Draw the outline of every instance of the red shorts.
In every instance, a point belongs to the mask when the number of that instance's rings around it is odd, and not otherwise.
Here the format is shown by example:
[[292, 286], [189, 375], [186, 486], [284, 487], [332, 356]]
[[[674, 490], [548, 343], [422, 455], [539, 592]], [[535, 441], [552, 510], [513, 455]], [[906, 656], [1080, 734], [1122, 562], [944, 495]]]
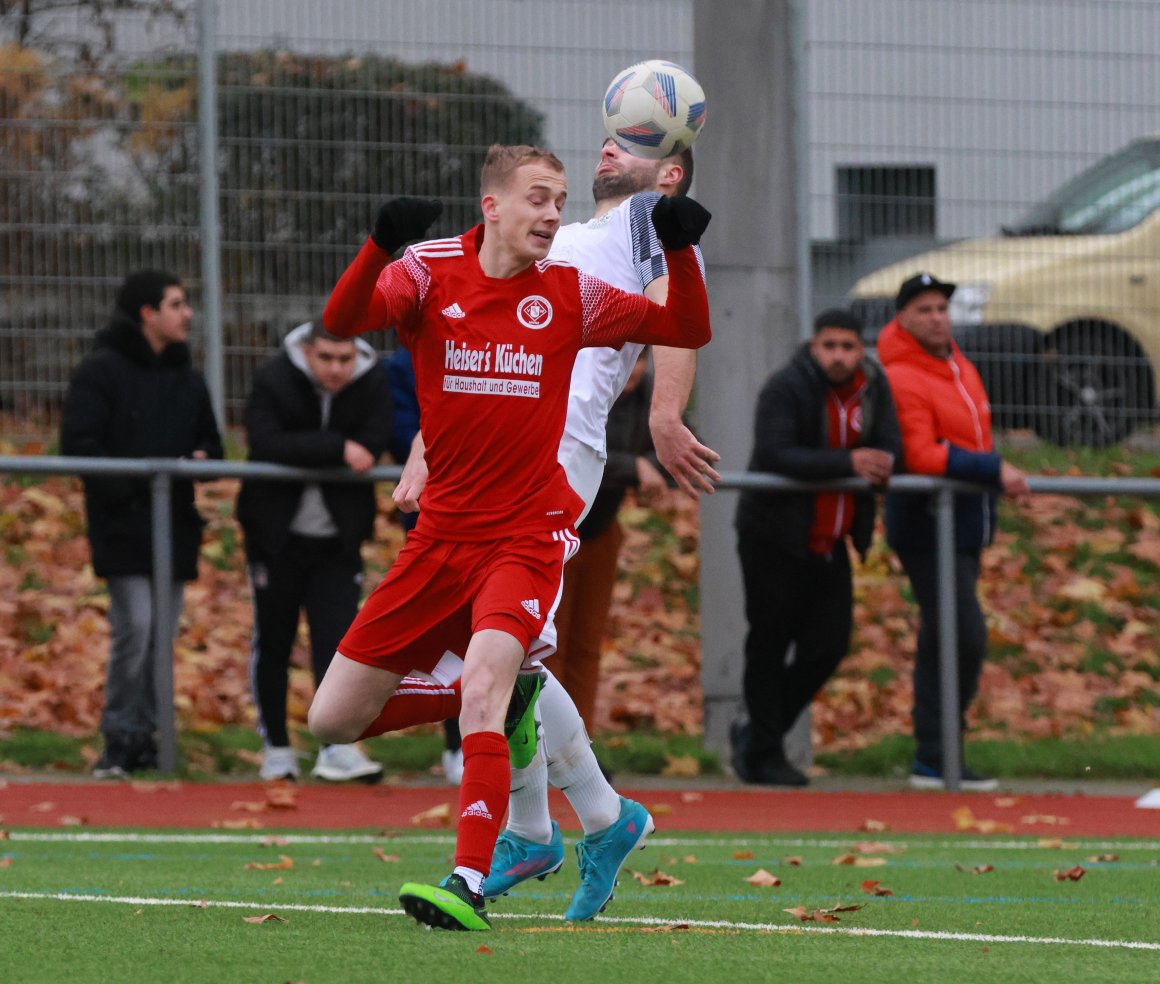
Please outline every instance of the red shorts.
[[447, 651], [463, 657], [472, 634], [483, 629], [499, 629], [517, 637], [525, 651], [540, 634], [559, 601], [564, 564], [579, 545], [573, 530], [559, 532], [518, 535], [502, 541], [460, 542], [437, 540], [413, 530], [383, 581], [374, 589], [337, 648], [347, 658], [404, 675], [413, 670], [429, 673]]

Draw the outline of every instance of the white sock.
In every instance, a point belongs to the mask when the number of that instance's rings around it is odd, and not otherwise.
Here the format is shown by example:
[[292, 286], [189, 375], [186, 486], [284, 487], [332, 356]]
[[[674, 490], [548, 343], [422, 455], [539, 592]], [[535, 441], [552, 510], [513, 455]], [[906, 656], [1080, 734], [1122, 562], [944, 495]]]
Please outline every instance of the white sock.
[[547, 844], [551, 841], [552, 829], [548, 806], [548, 773], [544, 755], [542, 738], [538, 743], [536, 753], [531, 763], [523, 769], [512, 769], [507, 823], [505, 829], [514, 834], [539, 844]]
[[453, 873], [463, 877], [471, 891], [476, 894], [481, 894], [482, 885], [485, 877], [483, 873], [473, 869], [463, 866], [455, 866]]
[[542, 746], [547, 755], [547, 780], [564, 792], [580, 821], [585, 834], [594, 833], [605, 829], [618, 819], [620, 812], [620, 797], [604, 777], [594, 754], [582, 718], [564, 687], [549, 674], [541, 690], [538, 707], [542, 724]]

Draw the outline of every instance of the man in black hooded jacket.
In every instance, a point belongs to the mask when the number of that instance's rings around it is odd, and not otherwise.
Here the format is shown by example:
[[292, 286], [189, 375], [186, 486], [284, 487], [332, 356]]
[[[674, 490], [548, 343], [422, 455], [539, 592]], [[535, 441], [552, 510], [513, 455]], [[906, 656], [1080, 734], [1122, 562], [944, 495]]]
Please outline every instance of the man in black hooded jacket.
[[[187, 339], [193, 315], [179, 278], [163, 271], [143, 270], [128, 275], [117, 292], [113, 317], [72, 376], [63, 408], [61, 453], [76, 456], [134, 458], [222, 458], [222, 443], [204, 379], [192, 365]], [[93, 770], [97, 778], [122, 777], [137, 769], [156, 767], [153, 641], [158, 633], [173, 638], [182, 607], [184, 582], [196, 579], [203, 522], [195, 507], [193, 481], [179, 480], [172, 483], [172, 624], [156, 625], [152, 599], [152, 511], [149, 479], [90, 475], [84, 480], [87, 523], [94, 572], [108, 581], [111, 642], [101, 724], [105, 750]]]
[[[357, 614], [364, 574], [360, 546], [373, 535], [376, 501], [373, 483], [307, 483], [247, 479], [242, 485], [236, 509], [244, 532], [255, 616], [250, 670], [264, 750], [259, 776], [264, 780], [299, 778], [298, 754], [291, 744], [287, 721], [288, 669], [302, 609], [308, 620], [315, 685], [323, 678], [343, 635]], [[290, 331], [280, 353], [256, 371], [244, 417], [251, 460], [314, 468], [348, 468], [358, 473], [371, 469], [388, 445], [392, 412], [388, 380], [379, 368], [377, 355], [366, 341], [330, 337], [318, 318]], [[377, 781], [384, 771], [355, 744], [333, 744], [321, 748], [311, 774], [327, 781]]]
[[[797, 786], [808, 784], [806, 776], [787, 762], [783, 737], [848, 652], [852, 628], [852, 578], [846, 539], [864, 557], [874, 532], [874, 495], [833, 492], [779, 493], [750, 490], [740, 496], [736, 522], [749, 630], [745, 644], [744, 693], [750, 724], [733, 726], [733, 768], [745, 782]], [[881, 367], [865, 356], [859, 320], [849, 311], [834, 309], [817, 316], [812, 340], [801, 347], [789, 364], [770, 377], [759, 394], [750, 472], [770, 472], [805, 481], [861, 477], [876, 485], [886, 484], [901, 454], [900, 432], [889, 386]], [[795, 646], [792, 662], [786, 663], [790, 645]]]

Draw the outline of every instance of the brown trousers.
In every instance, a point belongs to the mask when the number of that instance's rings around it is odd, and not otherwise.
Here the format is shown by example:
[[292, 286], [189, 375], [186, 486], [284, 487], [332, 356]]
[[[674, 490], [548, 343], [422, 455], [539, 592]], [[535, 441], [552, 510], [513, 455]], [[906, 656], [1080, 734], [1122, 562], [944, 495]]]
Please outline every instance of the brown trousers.
[[618, 569], [618, 555], [624, 536], [619, 521], [615, 521], [596, 538], [583, 541], [577, 553], [566, 565], [562, 598], [555, 617], [559, 647], [547, 664], [574, 702], [588, 730], [593, 730], [602, 645]]

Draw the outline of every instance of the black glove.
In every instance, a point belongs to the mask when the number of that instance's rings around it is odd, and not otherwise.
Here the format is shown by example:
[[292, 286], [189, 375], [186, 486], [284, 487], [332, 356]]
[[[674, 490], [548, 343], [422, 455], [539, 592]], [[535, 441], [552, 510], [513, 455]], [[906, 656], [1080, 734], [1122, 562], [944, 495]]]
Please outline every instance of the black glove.
[[421, 238], [442, 212], [444, 206], [440, 200], [411, 197], [398, 197], [385, 203], [380, 207], [371, 236], [376, 245], [387, 253], [393, 253], [405, 243]]
[[675, 250], [697, 244], [708, 225], [712, 215], [696, 201], [688, 197], [674, 198], [662, 196], [655, 205], [652, 214], [652, 222], [662, 246], [665, 250]]

